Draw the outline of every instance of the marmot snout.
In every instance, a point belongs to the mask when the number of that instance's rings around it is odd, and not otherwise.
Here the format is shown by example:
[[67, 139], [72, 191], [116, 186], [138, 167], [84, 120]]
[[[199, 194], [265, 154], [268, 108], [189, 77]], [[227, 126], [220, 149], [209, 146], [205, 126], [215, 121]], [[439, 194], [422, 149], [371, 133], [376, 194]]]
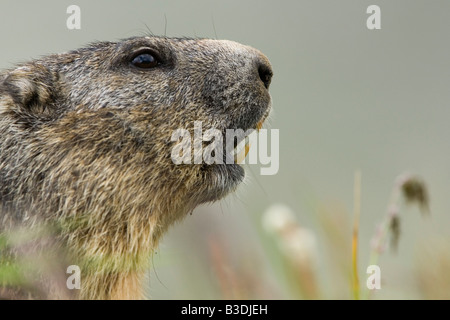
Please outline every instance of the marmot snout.
[[[178, 128], [192, 128], [194, 121], [202, 121], [203, 129], [216, 128], [220, 130], [239, 128], [245, 130], [256, 127], [268, 114], [272, 102], [268, 90], [272, 75], [270, 63], [264, 55], [255, 49], [230, 41], [156, 37], [139, 37], [116, 42], [100, 42], [71, 52], [44, 57], [0, 74], [0, 215], [3, 232], [17, 226], [31, 228], [37, 225], [57, 225], [55, 235], [58, 245], [67, 248], [68, 263], [81, 266], [83, 278], [79, 298], [141, 298], [142, 294], [139, 284], [146, 270], [148, 258], [163, 232], [174, 222], [203, 202], [219, 200], [234, 189], [244, 176], [243, 169], [238, 164], [194, 165], [175, 165], [171, 160], [171, 133]], [[50, 288], [46, 297], [57, 297]]]

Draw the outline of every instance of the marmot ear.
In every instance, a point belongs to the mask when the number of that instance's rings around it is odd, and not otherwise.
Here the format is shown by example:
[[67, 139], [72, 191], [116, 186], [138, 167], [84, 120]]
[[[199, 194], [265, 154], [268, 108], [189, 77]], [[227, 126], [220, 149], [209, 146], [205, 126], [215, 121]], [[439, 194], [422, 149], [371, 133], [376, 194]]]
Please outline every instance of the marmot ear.
[[[57, 113], [56, 102], [57, 98], [61, 93], [61, 86], [59, 82], [59, 74], [50, 70], [42, 65], [36, 64], [30, 64], [18, 68], [9, 72], [0, 84], [0, 113], [11, 112], [16, 114], [40, 119], [42, 120], [52, 118]], [[5, 98], [10, 100], [4, 100]]]

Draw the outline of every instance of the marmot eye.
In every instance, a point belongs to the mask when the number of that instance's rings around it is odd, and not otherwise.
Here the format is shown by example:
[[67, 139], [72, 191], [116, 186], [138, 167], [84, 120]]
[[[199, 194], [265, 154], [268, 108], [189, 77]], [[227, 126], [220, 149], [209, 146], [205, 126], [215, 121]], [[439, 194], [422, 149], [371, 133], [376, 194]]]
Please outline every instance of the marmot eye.
[[147, 69], [157, 67], [158, 63], [157, 59], [150, 53], [141, 53], [132, 59], [131, 64], [135, 66], [136, 67], [143, 69]]

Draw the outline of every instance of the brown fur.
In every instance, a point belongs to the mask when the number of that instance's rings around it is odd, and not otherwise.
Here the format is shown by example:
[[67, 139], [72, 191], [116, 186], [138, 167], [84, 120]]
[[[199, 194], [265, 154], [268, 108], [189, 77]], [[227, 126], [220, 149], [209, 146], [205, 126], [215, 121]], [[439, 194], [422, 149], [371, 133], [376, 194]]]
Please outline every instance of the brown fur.
[[[270, 105], [270, 96], [267, 90], [271, 75], [270, 65], [266, 57], [255, 49], [232, 42], [203, 39], [179, 39], [160, 37], [128, 38], [119, 42], [99, 42], [85, 48], [36, 60], [0, 74], [0, 224], [4, 233], [18, 226], [30, 229], [45, 225], [51, 230], [51, 245], [41, 243], [34, 252], [64, 248], [66, 252], [62, 269], [67, 264], [79, 265], [82, 271], [81, 288], [78, 299], [143, 299], [142, 282], [152, 251], [167, 228], [202, 203], [219, 200], [235, 189], [244, 176], [240, 165], [175, 165], [171, 160], [171, 133], [178, 128], [192, 128], [195, 120], [203, 121], [203, 129], [252, 128], [267, 115]], [[131, 65], [132, 57], [143, 48], [149, 48], [161, 62], [155, 68], [142, 70]], [[47, 298], [62, 298], [51, 288], [43, 295]], [[12, 248], [13, 256], [17, 256], [17, 249]]]

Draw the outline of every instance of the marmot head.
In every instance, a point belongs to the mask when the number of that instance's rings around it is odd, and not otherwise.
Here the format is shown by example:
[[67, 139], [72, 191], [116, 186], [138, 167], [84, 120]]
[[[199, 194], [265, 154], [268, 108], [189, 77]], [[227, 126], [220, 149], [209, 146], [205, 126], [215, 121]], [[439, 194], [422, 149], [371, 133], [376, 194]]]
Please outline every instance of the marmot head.
[[[157, 37], [138, 37], [116, 42], [101, 42], [67, 53], [52, 55], [24, 64], [0, 76], [0, 124], [3, 136], [15, 139], [18, 146], [14, 147], [3, 142], [1, 146], [2, 167], [0, 173], [4, 181], [2, 201], [7, 200], [12, 188], [35, 193], [28, 202], [63, 194], [63, 199], [55, 200], [55, 207], [73, 198], [73, 204], [64, 204], [68, 208], [78, 205], [82, 193], [90, 195], [89, 204], [102, 200], [102, 206], [107, 206], [108, 199], [123, 206], [143, 206], [146, 202], [137, 199], [159, 197], [167, 202], [189, 203], [189, 210], [203, 202], [218, 200], [234, 189], [243, 178], [245, 172], [238, 164], [186, 165], [175, 165], [171, 159], [171, 153], [174, 143], [171, 139], [173, 131], [180, 128], [192, 129], [195, 121], [202, 121], [203, 131], [212, 128], [222, 130], [255, 128], [268, 114], [272, 102], [268, 90], [272, 75], [271, 67], [267, 58], [257, 50], [231, 41]], [[26, 167], [13, 169], [14, 162]], [[167, 206], [158, 201], [161, 212]], [[17, 196], [24, 199], [26, 195]]]

